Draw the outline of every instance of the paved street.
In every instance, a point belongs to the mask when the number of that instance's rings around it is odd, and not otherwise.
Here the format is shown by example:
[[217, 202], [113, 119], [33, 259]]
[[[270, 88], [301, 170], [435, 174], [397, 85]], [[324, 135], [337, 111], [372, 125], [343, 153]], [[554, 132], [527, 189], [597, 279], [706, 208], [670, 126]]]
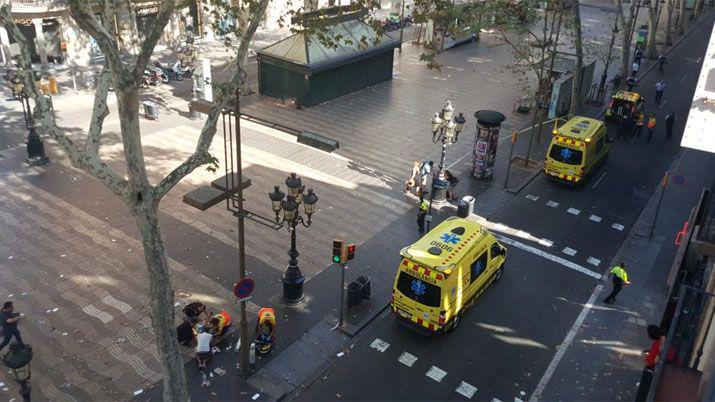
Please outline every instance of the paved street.
[[[253, 180], [245, 194], [247, 208], [256, 213], [271, 216], [268, 193], [275, 184], [284, 184], [288, 172], [296, 172], [319, 196], [313, 227], [298, 231], [299, 264], [307, 279], [307, 300], [297, 308], [280, 304], [281, 277], [288, 260], [289, 236], [248, 220], [246, 244], [248, 274], [259, 284], [249, 307], [250, 329], [260, 306], [274, 306], [278, 311], [279, 341], [275, 352], [256, 362], [255, 374], [247, 382], [238, 379], [234, 335], [211, 363], [226, 370], [226, 375], [216, 373], [209, 388], [200, 388], [200, 377], [188, 348], [183, 350], [193, 400], [276, 399], [288, 395], [291, 400], [526, 400], [539, 388], [549, 399], [631, 399], [641, 359], [631, 352], [641, 349], [645, 338], [625, 338], [614, 353], [627, 350], [620, 373], [629, 379], [608, 393], [596, 394], [583, 387], [559, 387], [581, 361], [570, 350], [554, 374], [550, 388], [540, 389], [542, 377], [577, 317], [603, 283], [602, 276], [615, 257], [622, 254], [655, 186], [680, 150], [676, 140], [666, 141], [661, 123], [652, 142], [616, 143], [609, 162], [580, 190], [549, 183], [541, 174], [516, 195], [502, 191], [510, 132], [528, 126], [531, 116], [511, 112], [520, 91], [511, 75], [500, 70], [511, 61], [509, 51], [488, 33], [480, 41], [446, 51], [441, 72], [425, 70], [419, 59], [420, 48], [408, 46], [396, 56], [394, 79], [301, 111], [253, 94], [246, 99], [244, 112], [302, 130], [316, 131], [339, 141], [341, 149], [331, 154], [297, 143], [295, 136], [249, 121], [242, 121], [243, 172]], [[148, 309], [145, 263], [136, 227], [124, 205], [87, 175], [71, 168], [54, 141], [45, 141], [52, 163], [42, 169], [23, 165], [25, 130], [22, 126], [22, 109], [18, 101], [0, 100], [0, 292], [29, 318], [20, 325], [23, 338], [34, 346], [33, 398], [55, 400], [160, 400], [160, 369]], [[456, 331], [442, 338], [423, 338], [398, 325], [387, 310], [398, 250], [417, 239], [415, 197], [406, 196], [401, 189], [413, 160], [438, 159], [440, 147], [429, 142], [428, 119], [450, 98], [468, 120], [460, 141], [449, 149], [449, 167], [461, 177], [458, 193], [478, 195], [476, 217], [497, 233], [509, 248], [506, 276], [486, 292]], [[237, 306], [230, 291], [238, 276], [235, 221], [222, 203], [203, 213], [181, 202], [184, 194], [223, 175], [223, 161], [216, 174], [200, 169], [186, 178], [161, 202], [161, 225], [173, 269], [177, 325], [183, 306], [194, 299], [207, 303], [213, 309], [228, 309], [236, 318]], [[165, 175], [193, 151], [202, 122], [187, 119], [188, 81], [143, 91], [142, 100], [153, 100], [161, 104], [159, 121], [141, 120], [145, 158], [153, 181]], [[669, 84], [662, 107], [652, 109], [653, 85], [659, 76], [654, 70], [639, 85], [648, 100], [648, 111], [655, 110], [660, 123], [671, 106], [684, 122], [713, 18], [710, 17], [672, 53], [664, 76]], [[330, 330], [337, 314], [339, 271], [329, 264], [330, 242], [335, 236], [358, 244], [358, 255], [348, 271], [348, 280], [368, 274], [374, 283], [368, 318], [377, 317], [353, 337]], [[495, 108], [505, 114], [494, 182], [478, 182], [470, 179], [474, 111]], [[77, 142], [87, 128], [92, 95], [67, 91], [53, 99], [60, 123]], [[118, 170], [124, 170], [116, 102], [109, 98], [110, 115], [105, 122], [101, 158]], [[687, 177], [687, 185], [678, 199], [664, 206], [668, 221], [680, 222], [693, 194], [707, 177]], [[674, 230], [660, 228], [647, 256], [653, 264], [666, 262]], [[596, 7], [584, 7], [585, 30], [594, 34], [604, 29], [598, 22], [609, 12]], [[712, 159], [699, 155], [697, 170], [683, 162], [684, 176], [715, 170]], [[612, 337], [624, 320], [590, 316], [581, 330], [605, 321]], [[0, 379], [10, 388], [0, 392], [0, 399], [16, 397], [15, 385], [6, 373]], [[210, 152], [223, 160], [223, 139], [219, 128]], [[638, 310], [637, 297], [624, 295], [624, 316]], [[587, 372], [601, 371], [611, 357], [599, 359]], [[536, 159], [542, 159], [546, 142], [536, 145]], [[453, 208], [438, 213], [440, 219], [453, 213]], [[589, 339], [592, 334], [580, 332], [578, 339]], [[517, 145], [517, 154], [524, 151], [525, 141]], [[641, 331], [645, 318], [633, 325]]]
[[[404, 329], [388, 311], [363, 335], [351, 353], [340, 359], [314, 383], [294, 394], [296, 400], [343, 399], [348, 400], [413, 400], [417, 399], [444, 400], [474, 399], [525, 400], [531, 397], [559, 346], [584, 306], [597, 302], [596, 312], [602, 310], [600, 290], [609, 283], [589, 275], [605, 274], [615, 261], [615, 256], [649, 199], [653, 190], [679, 151], [679, 142], [666, 140], [662, 127], [649, 145], [642, 137], [632, 142], [617, 141], [607, 162], [583, 188], [575, 189], [552, 183], [541, 175], [509, 202], [487, 218], [503, 229], [514, 228], [543, 241], [528, 244], [512, 236], [503, 240], [511, 246], [504, 278], [490, 288], [467, 314], [456, 331], [438, 339], [426, 338]], [[655, 320], [658, 309], [654, 307], [634, 323], [641, 337], [626, 336], [630, 332], [614, 332], [625, 318], [617, 312], [638, 314], [638, 296], [631, 295], [624, 306], [610, 313], [617, 318], [601, 315], [584, 325], [580, 340], [604, 346], [581, 354], [569, 354], [570, 360], [556, 372], [552, 386], [537, 398], [575, 400], [632, 399], [640, 374], [640, 350], [646, 346], [645, 326], [648, 319]], [[666, 82], [689, 76], [671, 89], [661, 107], [646, 106], [661, 119], [671, 105], [679, 116], [687, 113], [700, 66], [696, 61], [704, 52], [712, 24], [703, 24], [689, 39], [688, 45], [675, 48], [668, 58], [693, 61], [674, 65], [662, 75]], [[648, 276], [662, 277], [662, 271], [646, 273], [633, 281], [643, 281], [640, 286], [626, 290], [659, 293], [663, 287]], [[676, 227], [672, 227], [666, 238], [657, 238], [648, 263], [654, 264], [660, 250], [672, 257], [674, 250], [670, 245]], [[693, 155], [694, 171], [705, 172], [715, 169], [715, 158]], [[661, 76], [653, 71], [638, 84], [649, 101], [655, 91], [650, 89]], [[705, 186], [712, 184], [712, 175], [691, 178]], [[688, 199], [694, 202], [700, 188], [695, 185]], [[689, 207], [677, 209], [681, 219], [688, 215]], [[390, 345], [386, 350], [375, 349], [383, 342]], [[582, 356], [595, 353], [594, 361]], [[597, 333], [595, 328], [615, 328]], [[376, 392], [364, 393], [367, 385]], [[556, 262], [554, 257], [571, 263]], [[676, 212], [673, 204], [668, 210]]]

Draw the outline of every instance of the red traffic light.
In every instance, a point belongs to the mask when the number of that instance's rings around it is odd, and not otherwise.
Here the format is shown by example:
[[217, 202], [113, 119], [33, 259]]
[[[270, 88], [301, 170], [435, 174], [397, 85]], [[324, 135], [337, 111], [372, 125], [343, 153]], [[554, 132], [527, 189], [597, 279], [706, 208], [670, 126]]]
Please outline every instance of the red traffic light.
[[347, 249], [348, 251], [348, 253], [354, 253], [356, 249], [356, 246], [354, 244], [350, 244]]
[[349, 244], [347, 247], [347, 256], [346, 261], [353, 260], [356, 249], [356, 248], [355, 244]]

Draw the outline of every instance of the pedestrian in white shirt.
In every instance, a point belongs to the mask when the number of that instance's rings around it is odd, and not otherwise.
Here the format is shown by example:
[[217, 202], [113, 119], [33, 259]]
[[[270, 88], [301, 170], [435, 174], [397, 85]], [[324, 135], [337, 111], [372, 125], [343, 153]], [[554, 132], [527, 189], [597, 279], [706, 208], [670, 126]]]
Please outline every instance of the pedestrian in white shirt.
[[635, 78], [639, 70], [640, 66], [638, 63], [633, 63], [632, 68], [632, 76]]
[[205, 368], [207, 359], [211, 356], [211, 345], [212, 335], [206, 331], [203, 325], [198, 325], [197, 330], [198, 334], [196, 338], [197, 342], [196, 349], [196, 357], [199, 368]]

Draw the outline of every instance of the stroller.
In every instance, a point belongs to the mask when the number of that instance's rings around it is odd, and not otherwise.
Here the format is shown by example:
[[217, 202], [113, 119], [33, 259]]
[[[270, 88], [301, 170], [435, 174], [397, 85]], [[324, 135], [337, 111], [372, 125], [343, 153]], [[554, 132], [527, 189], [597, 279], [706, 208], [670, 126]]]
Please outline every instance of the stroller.
[[275, 334], [276, 318], [274, 309], [265, 307], [258, 312], [258, 321], [256, 325], [255, 335], [256, 343], [256, 352], [259, 354], [266, 354], [270, 352], [274, 346], [276, 338]]

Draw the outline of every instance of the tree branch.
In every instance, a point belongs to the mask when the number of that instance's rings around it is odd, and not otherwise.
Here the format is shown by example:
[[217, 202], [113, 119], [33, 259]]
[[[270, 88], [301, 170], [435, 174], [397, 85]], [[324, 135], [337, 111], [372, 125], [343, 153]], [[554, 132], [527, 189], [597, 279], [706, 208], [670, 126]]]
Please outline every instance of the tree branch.
[[42, 95], [35, 82], [28, 49], [28, 42], [13, 20], [11, 14], [11, 5], [7, 4], [0, 7], [0, 22], [6, 29], [10, 37], [18, 43], [20, 49], [18, 74], [22, 80], [24, 93], [28, 96], [32, 97], [35, 103], [34, 122], [39, 124], [60, 146], [69, 157], [73, 166], [83, 170], [100, 181], [114, 193], [123, 198], [127, 198], [128, 188], [126, 180], [97, 157], [81, 150], [56, 124], [54, 115], [50, 107], [48, 99]]
[[175, 6], [175, 0], [163, 0], [161, 4], [155, 20], [150, 31], [145, 40], [141, 45], [141, 49], [135, 65], [132, 71], [132, 76], [136, 82], [140, 82], [143, 73], [158, 41], [166, 26], [170, 17], [174, 10]]
[[[249, 4], [248, 10], [250, 17], [248, 25], [239, 42], [236, 58], [237, 68], [232, 78], [227, 82], [218, 87], [216, 99], [209, 112], [207, 120], [203, 127], [194, 153], [165, 177], [161, 181], [154, 189], [155, 198], [158, 202], [180, 181], [198, 167], [216, 160], [208, 151], [216, 131], [218, 117], [231, 100], [235, 99], [233, 89], [238, 87], [247, 75], [240, 61], [248, 51], [251, 40], [256, 31], [270, 0], [259, 0]], [[238, 109], [236, 118], [241, 118]], [[238, 91], [234, 92], [238, 95]]]
[[117, 75], [123, 70], [117, 45], [116, 39], [97, 19], [89, 3], [85, 0], [67, 0], [73, 18], [80, 28], [90, 34], [96, 40], [98, 45], [105, 56], [110, 67]]
[[110, 73], [106, 64], [105, 64], [98, 78], [89, 130], [84, 149], [84, 152], [94, 155], [98, 155], [102, 130], [104, 120], [109, 114], [109, 110], [107, 104], [108, 93], [110, 84]]

